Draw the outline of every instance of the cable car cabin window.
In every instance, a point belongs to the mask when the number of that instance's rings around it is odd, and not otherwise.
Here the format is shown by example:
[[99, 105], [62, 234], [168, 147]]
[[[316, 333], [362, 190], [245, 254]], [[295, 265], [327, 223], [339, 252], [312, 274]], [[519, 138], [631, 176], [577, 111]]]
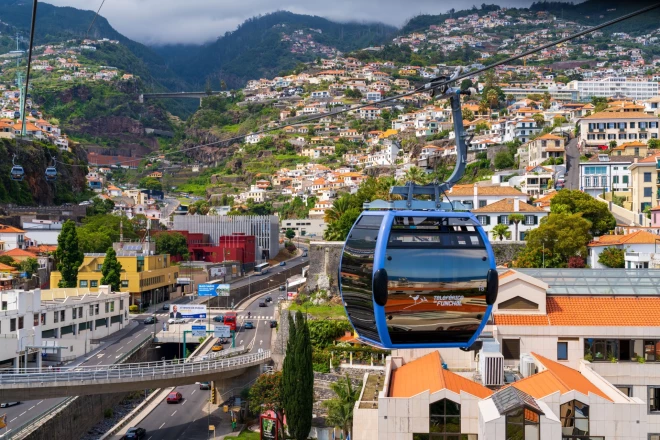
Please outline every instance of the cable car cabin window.
[[486, 297], [486, 279], [490, 264], [486, 247], [475, 225], [469, 219], [438, 217], [396, 217], [388, 241], [384, 266], [388, 275], [388, 298], [385, 311], [389, 333], [392, 343], [422, 343], [427, 342], [466, 343], [477, 331], [487, 310]]
[[373, 263], [377, 237], [383, 216], [375, 215], [365, 215], [360, 218], [347, 239], [341, 262], [340, 275], [343, 301], [347, 312], [358, 334], [376, 342], [381, 342], [376, 328], [372, 296]]

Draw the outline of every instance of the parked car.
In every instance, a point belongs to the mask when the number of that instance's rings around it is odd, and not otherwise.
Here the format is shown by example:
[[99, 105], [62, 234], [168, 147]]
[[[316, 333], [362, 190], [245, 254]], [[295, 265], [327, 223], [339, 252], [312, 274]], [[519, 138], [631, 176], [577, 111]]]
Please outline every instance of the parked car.
[[218, 339], [221, 344], [226, 344], [228, 343], [228, 339], [223, 337], [222, 337]]
[[18, 401], [14, 401], [16, 402], [8, 402], [0, 403], [0, 408], [4, 408], [20, 404], [22, 402]]
[[162, 309], [162, 310], [167, 311], [171, 310], [170, 309], [170, 305], [168, 303], [164, 303]]
[[279, 323], [275, 320], [271, 320], [270, 323], [270, 328], [276, 328], [278, 324]]
[[169, 393], [166, 399], [167, 404], [172, 403], [179, 403], [183, 398], [180, 392], [179, 392], [174, 391]]
[[286, 286], [282, 285], [280, 287], [279, 285], [279, 289], [280, 291], [284, 291], [286, 290]]
[[271, 296], [267, 296], [265, 299], [266, 302], [272, 302], [272, 298]]
[[222, 342], [218, 341], [212, 346], [212, 351], [215, 352], [221, 351], [223, 348]]
[[254, 325], [252, 321], [246, 321], [244, 325], [244, 328], [247, 329], [254, 329]]
[[286, 266], [286, 261], [283, 261], [279, 263], [279, 266]]
[[224, 316], [222, 315], [216, 315], [218, 316], [214, 316], [213, 319], [214, 322], [218, 322], [223, 323], [224, 321]]
[[183, 318], [171, 318], [168, 320], [168, 324], [181, 324], [186, 322], [187, 321]]
[[265, 307], [267, 306], [266, 302], [262, 301], [259, 302], [259, 307]]
[[199, 385], [199, 389], [202, 390], [210, 390], [211, 388], [211, 386], [209, 382], [200, 382]]
[[307, 251], [306, 253], [305, 251], [302, 256], [304, 258], [306, 258], [308, 255]]
[[146, 325], [151, 324], [155, 324], [153, 323], [158, 322], [158, 320], [157, 318], [153, 316], [148, 316], [150, 317], [145, 318], [144, 323]]
[[285, 299], [284, 295], [279, 295], [278, 297], [278, 301], [283, 301]]
[[135, 427], [131, 427], [122, 438], [123, 439], [128, 440], [141, 439], [145, 437], [146, 435], [146, 430], [143, 428]]

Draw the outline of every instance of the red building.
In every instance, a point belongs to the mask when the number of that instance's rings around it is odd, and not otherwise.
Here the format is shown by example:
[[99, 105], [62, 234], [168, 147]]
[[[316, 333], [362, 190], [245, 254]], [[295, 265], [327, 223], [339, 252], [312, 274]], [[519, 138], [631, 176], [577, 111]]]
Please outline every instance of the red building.
[[[240, 261], [243, 265], [255, 263], [255, 236], [237, 233], [229, 236], [221, 236], [217, 245], [211, 242], [209, 234], [201, 233], [191, 233], [187, 231], [170, 231], [184, 235], [186, 239], [191, 261], [203, 261], [211, 263], [217, 263], [227, 261]], [[171, 256], [172, 261], [182, 261], [181, 256]]]

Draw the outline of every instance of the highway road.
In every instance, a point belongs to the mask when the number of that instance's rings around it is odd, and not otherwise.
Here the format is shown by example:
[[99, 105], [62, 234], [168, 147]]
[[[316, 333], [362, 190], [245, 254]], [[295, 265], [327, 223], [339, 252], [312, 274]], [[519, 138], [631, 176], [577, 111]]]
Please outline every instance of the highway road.
[[[216, 405], [211, 405], [212, 414], [209, 420], [207, 409], [210, 391], [199, 390], [199, 385], [190, 385], [175, 388], [183, 395], [183, 401], [178, 404], [168, 404], [164, 401], [154, 409], [138, 426], [147, 430], [146, 440], [173, 440], [177, 439], [196, 440], [208, 439], [208, 423], [216, 426], [216, 435], [222, 435], [228, 433], [231, 428], [225, 418], [221, 421], [221, 409]], [[236, 337], [236, 345], [244, 345], [249, 348], [249, 352], [256, 352], [260, 349], [270, 349], [272, 331], [268, 322], [273, 319], [277, 306], [279, 291], [275, 289], [261, 295], [238, 314], [240, 327]], [[274, 300], [265, 307], [259, 307], [260, 299], [269, 296]], [[249, 320], [255, 325], [255, 329], [244, 329], [244, 323]], [[251, 318], [247, 317], [248, 310], [251, 314]]]
[[566, 146], [566, 152], [567, 164], [566, 162], [567, 171], [565, 177], [565, 189], [580, 190], [579, 178], [579, 174], [580, 152], [577, 147], [578, 139], [573, 137]]
[[[108, 342], [89, 354], [81, 357], [66, 366], [85, 365], [103, 365], [115, 363], [124, 354], [128, 352], [144, 340], [149, 333], [154, 330], [149, 326], [147, 328], [139, 322], [132, 320], [125, 328], [101, 340]], [[27, 401], [11, 407], [0, 409], [0, 414], [7, 414], [8, 431], [0, 431], [3, 435], [7, 433], [11, 433], [12, 429], [17, 428], [29, 420], [42, 414], [65, 399], [63, 398], [57, 398], [37, 401]]]

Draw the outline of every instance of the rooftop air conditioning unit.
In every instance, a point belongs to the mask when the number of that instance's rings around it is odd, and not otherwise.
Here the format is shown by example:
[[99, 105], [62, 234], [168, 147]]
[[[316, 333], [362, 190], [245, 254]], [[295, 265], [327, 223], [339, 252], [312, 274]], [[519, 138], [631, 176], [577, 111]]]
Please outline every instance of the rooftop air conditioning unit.
[[519, 370], [522, 377], [528, 377], [536, 373], [536, 366], [533, 357], [528, 354], [521, 354], [520, 361]]
[[496, 339], [483, 340], [483, 346], [479, 356], [479, 371], [481, 375], [481, 381], [484, 386], [500, 386], [504, 385], [504, 361], [503, 356], [500, 352], [500, 344]]

